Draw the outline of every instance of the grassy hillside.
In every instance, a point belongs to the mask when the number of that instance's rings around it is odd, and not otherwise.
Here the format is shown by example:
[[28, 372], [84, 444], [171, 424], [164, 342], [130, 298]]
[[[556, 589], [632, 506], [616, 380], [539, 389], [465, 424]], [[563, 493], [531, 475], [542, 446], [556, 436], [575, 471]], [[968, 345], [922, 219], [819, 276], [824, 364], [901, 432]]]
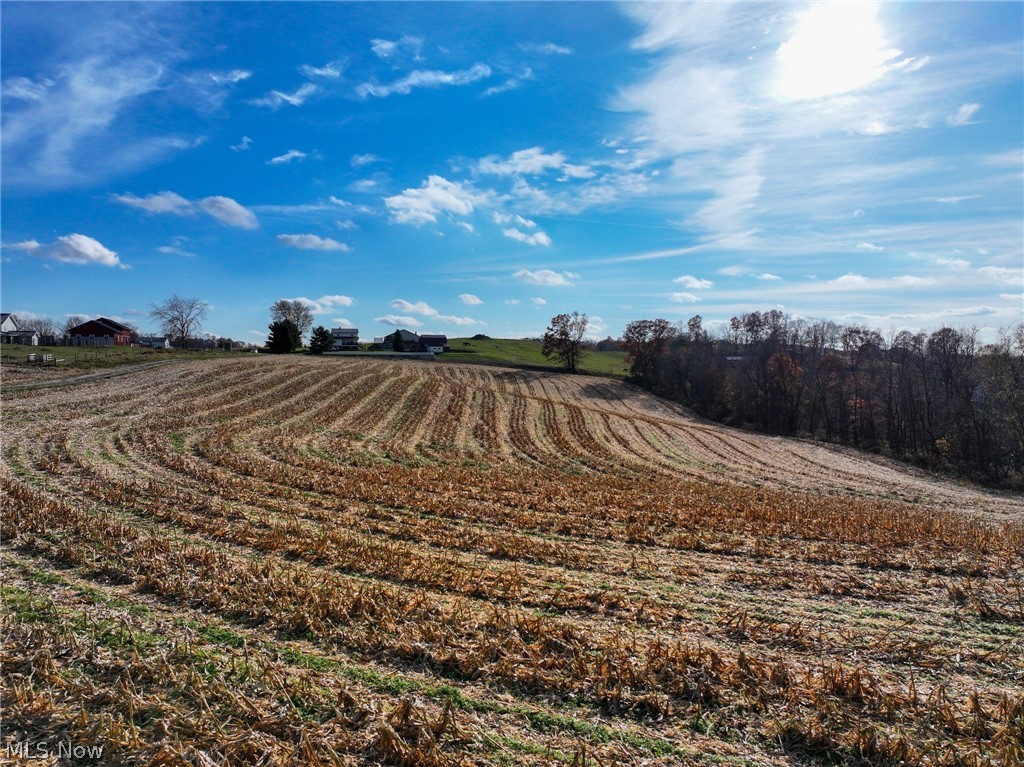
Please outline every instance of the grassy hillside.
[[[558, 369], [556, 362], [546, 359], [541, 353], [541, 341], [531, 339], [490, 339], [476, 340], [469, 338], [454, 338], [449, 341], [450, 351], [443, 355], [443, 359], [453, 361], [480, 362], [505, 365], [549, 367], [553, 369]], [[623, 376], [627, 371], [625, 364], [625, 353], [620, 351], [604, 352], [587, 351], [581, 361], [581, 372], [602, 375]]]

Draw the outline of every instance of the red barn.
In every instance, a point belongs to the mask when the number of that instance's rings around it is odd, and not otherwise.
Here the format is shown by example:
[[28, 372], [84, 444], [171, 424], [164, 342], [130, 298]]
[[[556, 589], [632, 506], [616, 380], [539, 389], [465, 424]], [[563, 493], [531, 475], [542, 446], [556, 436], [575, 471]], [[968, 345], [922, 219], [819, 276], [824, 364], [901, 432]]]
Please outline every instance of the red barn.
[[74, 346], [128, 346], [131, 342], [131, 329], [123, 324], [107, 318], [101, 317], [71, 328], [68, 332], [68, 344]]

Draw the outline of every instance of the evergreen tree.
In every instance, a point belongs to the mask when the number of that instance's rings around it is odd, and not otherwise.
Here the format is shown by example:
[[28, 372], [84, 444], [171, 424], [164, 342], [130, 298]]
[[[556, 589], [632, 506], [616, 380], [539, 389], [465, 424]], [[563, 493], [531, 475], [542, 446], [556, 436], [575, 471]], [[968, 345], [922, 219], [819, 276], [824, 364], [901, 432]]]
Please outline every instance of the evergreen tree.
[[292, 353], [301, 346], [301, 337], [298, 327], [291, 320], [278, 320], [269, 325], [270, 333], [266, 344], [271, 353]]
[[393, 336], [393, 351], [398, 352], [405, 352], [405, 344], [404, 339], [400, 330], [396, 330]]
[[309, 345], [310, 353], [317, 355], [323, 354], [324, 352], [332, 350], [334, 346], [334, 339], [330, 331], [323, 326], [318, 326], [313, 329]]

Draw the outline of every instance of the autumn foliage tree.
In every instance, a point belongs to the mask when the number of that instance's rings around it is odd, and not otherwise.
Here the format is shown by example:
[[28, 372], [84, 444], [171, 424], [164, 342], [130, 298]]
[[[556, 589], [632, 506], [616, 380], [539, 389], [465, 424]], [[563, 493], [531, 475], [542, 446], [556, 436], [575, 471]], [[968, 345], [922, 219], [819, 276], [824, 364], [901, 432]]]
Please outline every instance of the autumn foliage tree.
[[676, 328], [668, 320], [659, 318], [654, 320], [637, 320], [629, 323], [625, 328], [622, 338], [622, 344], [627, 353], [626, 360], [632, 374], [646, 382], [652, 381], [656, 362], [669, 347], [672, 340], [677, 334]]
[[587, 316], [574, 311], [572, 315], [563, 313], [553, 317], [549, 326], [546, 330], [542, 340], [542, 353], [545, 358], [558, 360], [568, 372], [576, 372], [584, 352], [584, 337], [588, 322]]

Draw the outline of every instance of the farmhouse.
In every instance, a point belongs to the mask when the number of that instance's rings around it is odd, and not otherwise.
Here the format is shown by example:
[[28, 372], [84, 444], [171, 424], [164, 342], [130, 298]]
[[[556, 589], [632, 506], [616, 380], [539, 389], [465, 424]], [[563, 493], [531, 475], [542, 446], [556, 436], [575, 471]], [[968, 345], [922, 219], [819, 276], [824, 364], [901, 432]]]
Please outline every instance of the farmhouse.
[[138, 339], [139, 346], [143, 348], [162, 349], [171, 349], [172, 347], [169, 338], [165, 336], [140, 336]]
[[36, 346], [40, 344], [40, 338], [37, 332], [33, 330], [21, 328], [15, 314], [5, 313], [0, 315], [0, 333], [2, 333], [2, 343]]
[[131, 328], [108, 318], [101, 317], [68, 329], [68, 345], [75, 346], [128, 346], [131, 342]]
[[441, 353], [448, 350], [448, 338], [444, 335], [425, 335], [420, 335], [419, 343], [422, 348], [421, 350], [426, 352]]
[[[441, 353], [448, 350], [448, 338], [444, 335], [418, 335], [406, 330], [402, 329], [395, 332], [400, 334], [402, 341], [401, 351], [422, 353], [426, 352]], [[382, 351], [395, 351], [395, 333], [393, 333], [380, 339], [375, 339], [375, 343], [380, 343]]]
[[359, 351], [359, 332], [357, 328], [340, 327], [331, 329], [331, 333], [334, 340], [333, 351]]

